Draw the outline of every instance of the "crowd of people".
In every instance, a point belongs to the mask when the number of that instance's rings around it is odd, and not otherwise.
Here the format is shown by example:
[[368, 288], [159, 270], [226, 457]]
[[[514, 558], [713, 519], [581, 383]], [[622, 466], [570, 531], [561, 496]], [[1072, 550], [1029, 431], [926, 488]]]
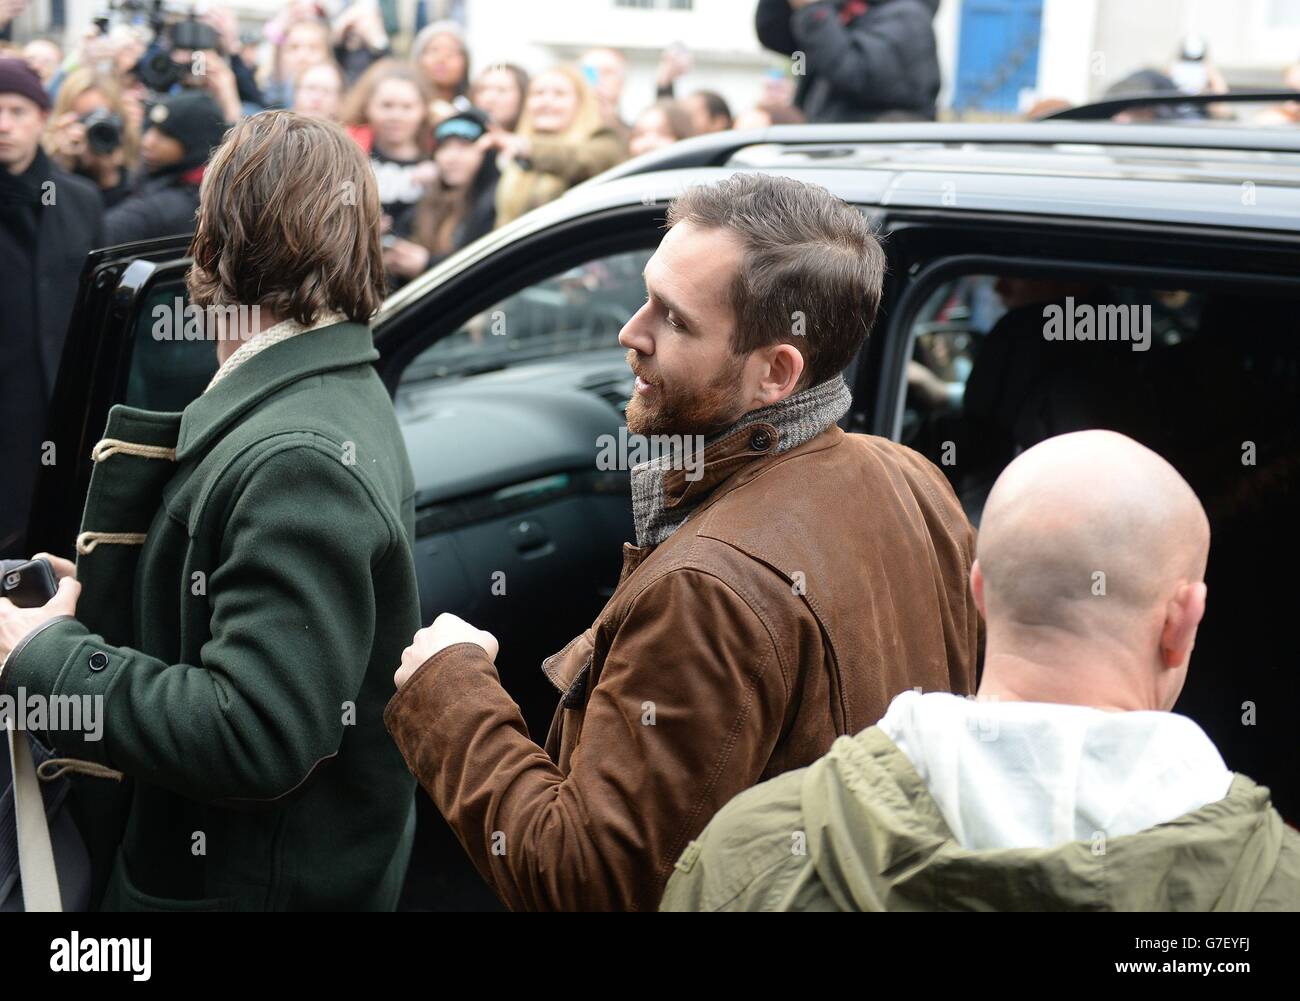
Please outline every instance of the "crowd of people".
[[[283, 108], [342, 124], [371, 159], [384, 209], [385, 261], [392, 289], [460, 247], [631, 156], [641, 155], [693, 135], [731, 128], [736, 122], [725, 98], [713, 91], [674, 92], [691, 66], [690, 53], [678, 46], [664, 53], [654, 94], [631, 122], [622, 118], [627, 60], [618, 50], [602, 48], [531, 74], [512, 62], [475, 66], [459, 23], [439, 21], [420, 29], [401, 56], [375, 6], [353, 4], [331, 19], [317, 0], [297, 0], [265, 26], [263, 40], [250, 45], [229, 10], [212, 8], [201, 18], [213, 49], [185, 49], [186, 35], [173, 37], [169, 55], [177, 70], [174, 83], [163, 92], [151, 87], [149, 30], [123, 25], [91, 30], [77, 50], [64, 53], [54, 40], [39, 38], [22, 45], [0, 41], [0, 58], [21, 58], [32, 68], [43, 93], [32, 95], [46, 117], [39, 142], [51, 165], [90, 182], [99, 193], [104, 217], [103, 240], [111, 244], [191, 231], [204, 164], [226, 130], [240, 119], [259, 110]], [[741, 115], [742, 125], [803, 121], [789, 76], [778, 71], [764, 84], [762, 100]]]
[[[626, 159], [705, 133], [808, 121], [933, 118], [938, 82], [932, 26], [933, 0], [837, 4], [835, 17], [806, 0], [765, 0], [756, 8], [754, 27], [761, 42], [789, 64], [773, 66], [756, 84], [757, 102], [737, 115], [717, 91], [684, 87], [694, 59], [681, 43], [664, 50], [644, 108], [628, 120], [623, 109], [632, 103], [625, 54], [613, 48], [593, 48], [572, 61], [529, 71], [508, 61], [478, 65], [457, 20], [434, 21], [413, 32], [395, 32], [375, 4], [295, 0], [252, 35], [227, 7], [210, 7], [200, 16], [147, 25], [100, 17], [75, 46], [45, 37], [15, 38], [12, 19], [25, 0], [0, 1], [0, 258], [7, 276], [0, 319], [0, 465], [15, 471], [0, 518], [0, 547], [15, 543], [34, 487], [37, 451], [83, 263], [91, 249], [193, 233], [201, 185], [213, 151], [233, 126], [265, 109], [284, 109], [342, 126], [369, 159], [380, 197], [383, 258], [387, 291], [398, 288], [462, 247]], [[839, 79], [849, 65], [866, 75]], [[914, 53], [902, 67], [895, 60], [900, 52]], [[808, 58], [806, 75], [793, 61]]]
[[350, 4], [332, 16], [323, 0], [296, 0], [264, 26], [260, 39], [247, 35], [229, 8], [213, 7], [171, 39], [170, 56], [179, 72], [161, 93], [147, 64], [159, 54], [148, 28], [125, 24], [97, 26], [70, 52], [48, 37], [0, 44], [0, 57], [22, 57], [38, 75], [51, 103], [41, 145], [58, 167], [92, 181], [104, 203], [106, 236], [112, 243], [176, 233], [192, 220], [203, 163], [225, 129], [257, 110], [283, 108], [342, 123], [370, 156], [379, 179], [387, 233], [385, 258], [391, 286], [399, 285], [486, 230], [503, 224], [619, 162], [694, 135], [727, 129], [815, 121], [932, 118], [940, 80], [931, 21], [938, 0], [841, 4], [838, 18], [806, 0], [762, 0], [755, 14], [755, 29], [762, 44], [782, 56], [808, 60], [808, 68], [774, 68], [763, 81], [760, 100], [737, 115], [715, 90], [679, 91], [693, 60], [684, 45], [663, 52], [654, 94], [630, 121], [623, 118], [627, 58], [615, 48], [593, 48], [574, 62], [531, 73], [512, 63], [475, 64], [460, 23], [448, 20], [425, 25], [406, 46], [390, 35], [378, 5]]

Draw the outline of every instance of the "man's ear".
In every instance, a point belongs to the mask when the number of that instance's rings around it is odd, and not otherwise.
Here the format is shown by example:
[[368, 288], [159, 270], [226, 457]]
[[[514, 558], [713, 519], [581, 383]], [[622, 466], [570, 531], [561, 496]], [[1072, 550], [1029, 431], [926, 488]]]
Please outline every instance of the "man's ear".
[[767, 406], [781, 401], [794, 393], [804, 371], [804, 356], [794, 345], [782, 342], [760, 349], [763, 367], [757, 391], [756, 402], [757, 406]]
[[980, 564], [977, 558], [972, 565], [970, 573], [970, 588], [978, 611], [981, 617], [987, 619], [985, 606], [984, 587], [985, 581]]
[[1174, 668], [1184, 665], [1190, 656], [1194, 643], [1197, 629], [1205, 611], [1207, 588], [1204, 582], [1180, 585], [1173, 598], [1167, 603], [1165, 623], [1161, 635], [1161, 657], [1165, 667]]

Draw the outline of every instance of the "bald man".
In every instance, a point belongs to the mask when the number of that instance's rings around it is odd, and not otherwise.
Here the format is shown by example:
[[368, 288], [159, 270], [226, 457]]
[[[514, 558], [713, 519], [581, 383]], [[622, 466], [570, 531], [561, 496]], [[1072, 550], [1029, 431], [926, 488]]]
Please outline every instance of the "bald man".
[[1268, 790], [1231, 771], [1197, 724], [1170, 712], [1182, 688], [1205, 604], [1209, 523], [1196, 495], [1171, 465], [1136, 442], [1113, 432], [1088, 431], [1047, 439], [1009, 463], [989, 494], [971, 577], [974, 598], [987, 623], [986, 662], [976, 698], [902, 692], [876, 726], [837, 741], [820, 761], [749, 789], [724, 807], [678, 861], [661, 906], [666, 910], [1295, 910], [1300, 908], [1300, 837], [1271, 806]]

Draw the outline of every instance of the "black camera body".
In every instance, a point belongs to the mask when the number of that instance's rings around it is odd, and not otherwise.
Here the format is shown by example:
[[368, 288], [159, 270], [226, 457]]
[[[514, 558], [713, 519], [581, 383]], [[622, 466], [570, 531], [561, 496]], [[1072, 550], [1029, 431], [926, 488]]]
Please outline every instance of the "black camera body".
[[101, 155], [111, 154], [122, 146], [123, 122], [121, 116], [106, 109], [100, 108], [82, 116], [79, 120], [85, 129], [87, 146], [94, 152]]

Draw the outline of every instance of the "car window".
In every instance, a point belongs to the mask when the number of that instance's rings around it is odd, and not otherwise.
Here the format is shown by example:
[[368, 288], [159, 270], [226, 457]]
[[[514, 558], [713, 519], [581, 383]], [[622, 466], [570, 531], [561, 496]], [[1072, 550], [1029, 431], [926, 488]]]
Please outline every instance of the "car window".
[[[1163, 414], [1186, 402], [1175, 377], [1186, 359], [1229, 348], [1214, 321], [1218, 300], [1190, 290], [1131, 286], [1082, 278], [1041, 278], [1011, 274], [968, 274], [940, 284], [926, 300], [911, 324], [912, 355], [907, 367], [907, 390], [900, 438], [939, 465], [954, 484], [973, 522], [977, 524], [986, 492], [1002, 468], [1016, 454], [1048, 436], [1094, 427], [1116, 429], [1153, 445], [1173, 447], [1159, 421], [1152, 423], [1151, 392], [1169, 393]], [[1236, 359], [1248, 374], [1255, 360], [1243, 357]], [[1211, 327], [1202, 322], [1209, 307]]]
[[125, 402], [131, 406], [156, 411], [179, 412], [204, 391], [217, 369], [216, 344], [210, 340], [186, 338], [188, 295], [182, 279], [171, 282], [163, 282], [151, 290], [135, 319], [130, 368]]
[[467, 322], [417, 356], [403, 374], [402, 383], [490, 371], [521, 362], [617, 347], [617, 336], [628, 319], [641, 307], [645, 298], [643, 270], [654, 249], [648, 248], [614, 254], [582, 263], [518, 291], [470, 318]]
[[[1211, 541], [1205, 577], [1209, 596], [1187, 679], [1175, 709], [1200, 723], [1232, 767], [1271, 787], [1274, 802], [1285, 816], [1300, 817], [1300, 787], [1293, 765], [1296, 721], [1290, 676], [1276, 668], [1290, 656], [1294, 588], [1276, 586], [1292, 577], [1300, 552], [1294, 505], [1300, 493], [1300, 339], [1294, 332], [1300, 297], [1220, 285], [1140, 285], [1085, 276], [1054, 278], [988, 274], [963, 276], [938, 288], [911, 322], [913, 351], [907, 377], [903, 440], [932, 460], [951, 482], [972, 522], [978, 526], [991, 487], [1001, 470], [1019, 453], [1054, 435], [1095, 428], [1117, 431], [1149, 447], [1169, 461], [1194, 489], [1207, 514]], [[1080, 575], [1084, 600], [1105, 600], [1093, 587], [1097, 568], [1084, 566]], [[1110, 485], [1100, 479], [1095, 489], [1104, 497]], [[1267, 721], [1255, 708], [1275, 707]]]

